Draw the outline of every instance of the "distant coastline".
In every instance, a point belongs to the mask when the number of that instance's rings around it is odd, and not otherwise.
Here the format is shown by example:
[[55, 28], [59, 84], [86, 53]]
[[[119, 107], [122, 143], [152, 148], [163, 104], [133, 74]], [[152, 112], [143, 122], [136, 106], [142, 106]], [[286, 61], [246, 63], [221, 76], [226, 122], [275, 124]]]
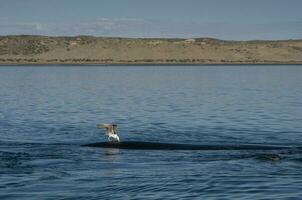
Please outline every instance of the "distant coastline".
[[115, 38], [86, 36], [64, 37], [32, 36], [33, 35], [20, 35], [16, 36], [0, 36], [0, 65], [17, 65], [30, 64], [34, 65], [61, 64], [74, 64], [78, 65], [85, 64], [115, 64], [120, 65], [124, 64], [139, 65], [157, 64], [166, 65], [176, 64], [180, 65], [185, 64], [195, 65], [204, 64], [283, 64], [302, 64], [302, 40], [252, 41], [228, 41], [210, 38], [179, 39], [143, 38]]

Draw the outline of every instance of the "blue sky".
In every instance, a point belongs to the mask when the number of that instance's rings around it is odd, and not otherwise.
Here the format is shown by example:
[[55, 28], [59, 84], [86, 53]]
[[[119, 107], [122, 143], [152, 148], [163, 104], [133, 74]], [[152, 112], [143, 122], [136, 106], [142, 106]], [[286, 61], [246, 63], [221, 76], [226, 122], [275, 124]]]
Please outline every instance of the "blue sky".
[[302, 39], [302, 0], [0, 0], [0, 35], [17, 34], [69, 35], [85, 35], [108, 36], [135, 37], [182, 37], [186, 38], [197, 37], [214, 37], [224, 39], [244, 40], [259, 39]]

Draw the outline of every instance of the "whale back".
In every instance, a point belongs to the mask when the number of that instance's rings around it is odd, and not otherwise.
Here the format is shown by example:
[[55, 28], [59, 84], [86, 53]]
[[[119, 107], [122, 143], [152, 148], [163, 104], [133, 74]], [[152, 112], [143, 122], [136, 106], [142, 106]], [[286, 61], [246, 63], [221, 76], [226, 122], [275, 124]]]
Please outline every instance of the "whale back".
[[165, 143], [149, 142], [131, 141], [127, 141], [123, 142], [101, 142], [82, 145], [88, 147], [111, 148], [125, 149], [148, 150], [272, 150], [287, 149], [294, 148], [294, 147], [274, 145], [270, 145], [248, 144], [225, 144], [221, 145], [217, 144], [202, 145], [192, 144], [167, 143]]

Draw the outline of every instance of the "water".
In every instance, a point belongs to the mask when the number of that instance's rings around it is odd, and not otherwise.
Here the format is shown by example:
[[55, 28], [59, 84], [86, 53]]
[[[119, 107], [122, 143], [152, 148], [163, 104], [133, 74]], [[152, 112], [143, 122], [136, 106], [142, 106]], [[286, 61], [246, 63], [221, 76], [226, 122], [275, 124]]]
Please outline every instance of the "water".
[[[271, 152], [253, 151], [182, 151], [107, 149], [84, 147], [79, 145], [100, 141], [106, 141], [102, 130], [95, 129], [97, 123], [115, 123], [119, 125], [119, 135], [123, 141], [142, 141], [183, 143], [188, 144], [257, 144], [302, 145], [302, 66], [136, 66], [128, 66], [68, 67], [64, 66], [34, 67], [0, 67], [0, 199], [186, 199], [300, 199], [302, 195], [302, 156], [300, 151], [275, 151]], [[267, 153], [279, 154], [283, 158], [279, 161], [272, 161], [262, 158]]]

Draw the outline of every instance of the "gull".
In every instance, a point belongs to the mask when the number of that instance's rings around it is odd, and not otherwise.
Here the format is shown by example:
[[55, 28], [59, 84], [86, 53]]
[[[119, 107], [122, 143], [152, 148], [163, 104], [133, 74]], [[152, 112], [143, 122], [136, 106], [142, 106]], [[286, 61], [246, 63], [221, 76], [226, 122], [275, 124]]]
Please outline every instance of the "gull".
[[101, 124], [97, 125], [97, 128], [104, 128], [106, 129], [105, 133], [108, 137], [108, 140], [111, 142], [120, 142], [119, 136], [117, 134], [117, 125], [115, 124]]

